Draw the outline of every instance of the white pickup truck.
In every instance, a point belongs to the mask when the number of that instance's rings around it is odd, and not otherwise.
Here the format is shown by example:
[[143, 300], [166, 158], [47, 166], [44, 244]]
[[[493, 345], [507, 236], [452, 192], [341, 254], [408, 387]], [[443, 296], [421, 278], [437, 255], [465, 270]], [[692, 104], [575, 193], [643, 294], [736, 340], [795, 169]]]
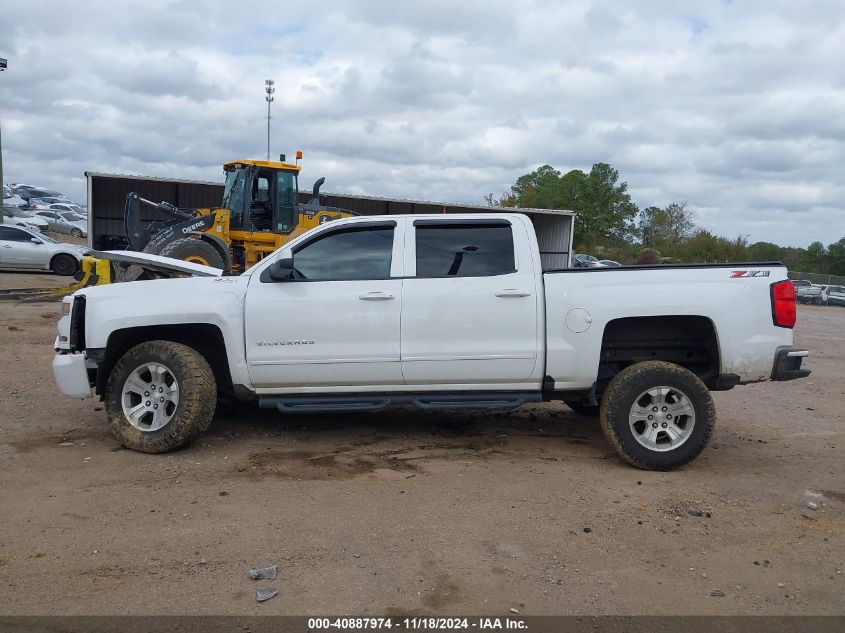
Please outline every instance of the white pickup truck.
[[639, 468], [667, 470], [685, 464], [701, 453], [713, 432], [715, 416], [710, 391], [766, 380], [789, 380], [810, 374], [800, 366], [808, 351], [792, 346], [796, 312], [794, 287], [780, 263], [582, 268], [543, 271], [534, 228], [526, 216], [513, 213], [355, 217], [324, 224], [297, 238], [238, 277], [194, 264], [185, 269], [195, 277], [131, 282], [83, 289], [64, 299], [53, 369], [61, 393], [75, 397], [101, 396], [115, 437], [130, 449], [159, 453], [187, 444], [210, 425], [219, 396], [253, 401], [285, 413], [377, 410], [392, 404], [413, 404], [423, 408], [512, 408], [528, 402], [563, 400], [579, 413], [599, 416], [603, 432], [624, 460]]

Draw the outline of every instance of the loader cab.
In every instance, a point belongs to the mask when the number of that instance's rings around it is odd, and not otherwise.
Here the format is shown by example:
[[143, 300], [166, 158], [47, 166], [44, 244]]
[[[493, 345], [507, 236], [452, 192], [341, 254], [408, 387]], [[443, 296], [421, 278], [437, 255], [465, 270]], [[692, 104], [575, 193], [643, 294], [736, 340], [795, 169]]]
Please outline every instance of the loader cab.
[[224, 165], [226, 180], [222, 206], [230, 210], [230, 228], [235, 230], [252, 231], [263, 231], [285, 234], [294, 231], [297, 221], [297, 200], [299, 167], [281, 162], [263, 161], [235, 161]]

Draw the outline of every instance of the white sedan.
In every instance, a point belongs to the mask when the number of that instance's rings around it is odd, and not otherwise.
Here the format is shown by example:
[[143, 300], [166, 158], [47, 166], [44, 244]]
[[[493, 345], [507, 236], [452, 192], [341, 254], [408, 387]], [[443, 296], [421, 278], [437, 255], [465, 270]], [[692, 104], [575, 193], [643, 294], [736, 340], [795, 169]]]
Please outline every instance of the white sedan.
[[34, 215], [47, 221], [49, 225], [49, 230], [56, 232], [68, 234], [78, 238], [87, 237], [87, 223], [84, 218], [70, 211], [58, 211], [50, 209], [46, 210], [36, 210]]
[[48, 230], [49, 224], [44, 218], [37, 217], [22, 209], [15, 207], [3, 206], [3, 223], [8, 225], [19, 226], [24, 228], [37, 230], [42, 232]]
[[51, 270], [58, 275], [73, 275], [79, 268], [82, 256], [86, 249], [76, 245], [58, 242], [36, 231], [13, 226], [0, 225], [0, 270]]

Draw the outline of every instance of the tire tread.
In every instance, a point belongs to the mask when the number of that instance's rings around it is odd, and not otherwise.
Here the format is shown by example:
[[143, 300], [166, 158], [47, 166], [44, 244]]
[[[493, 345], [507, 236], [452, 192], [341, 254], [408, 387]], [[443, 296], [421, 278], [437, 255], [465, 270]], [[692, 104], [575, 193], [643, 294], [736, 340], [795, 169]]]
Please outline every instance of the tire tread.
[[[644, 361], [630, 366], [618, 373], [610, 382], [605, 390], [600, 408], [600, 423], [603, 433], [620, 457], [630, 465], [643, 470], [671, 470], [686, 465], [697, 457], [705, 448], [713, 433], [716, 419], [715, 406], [709, 391], [700, 378], [688, 370], [676, 364], [664, 361]], [[691, 436], [680, 449], [686, 449], [679, 453], [674, 461], [658, 460], [650, 461], [634, 454], [625, 448], [612, 421], [623, 414], [627, 425], [628, 411], [620, 411], [619, 407], [626, 401], [625, 391], [638, 382], [650, 382], [644, 378], [656, 372], [666, 372], [678, 380], [690, 384], [685, 388], [694, 388], [697, 396], [703, 396], [705, 412], [696, 411], [696, 429], [704, 423], [704, 433]], [[659, 383], [660, 379], [650, 381], [655, 384]], [[687, 446], [693, 440], [695, 444]]]
[[[162, 453], [187, 445], [208, 428], [213, 418], [216, 406], [217, 388], [213, 371], [201, 354], [189, 346], [171, 341], [156, 340], [144, 342], [128, 350], [115, 364], [107, 382], [104, 398], [110, 426], [115, 438], [128, 448], [145, 453]], [[145, 362], [149, 360], [160, 360], [178, 375], [180, 395], [179, 410], [173, 420], [159, 431], [143, 432], [131, 426], [124, 416], [120, 400], [122, 385], [118, 386], [113, 383], [128, 371], [127, 366]]]

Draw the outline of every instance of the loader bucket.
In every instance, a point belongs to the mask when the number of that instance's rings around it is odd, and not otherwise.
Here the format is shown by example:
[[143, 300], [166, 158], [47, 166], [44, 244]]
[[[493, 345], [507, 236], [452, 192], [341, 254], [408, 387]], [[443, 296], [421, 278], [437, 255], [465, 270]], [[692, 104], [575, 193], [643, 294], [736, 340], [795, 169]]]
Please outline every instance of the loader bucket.
[[110, 261], [83, 255], [80, 270], [76, 273], [74, 283], [62, 287], [46, 288], [6, 289], [0, 291], [0, 300], [41, 301], [57, 300], [82, 288], [92, 286], [107, 284], [112, 282], [112, 270]]

